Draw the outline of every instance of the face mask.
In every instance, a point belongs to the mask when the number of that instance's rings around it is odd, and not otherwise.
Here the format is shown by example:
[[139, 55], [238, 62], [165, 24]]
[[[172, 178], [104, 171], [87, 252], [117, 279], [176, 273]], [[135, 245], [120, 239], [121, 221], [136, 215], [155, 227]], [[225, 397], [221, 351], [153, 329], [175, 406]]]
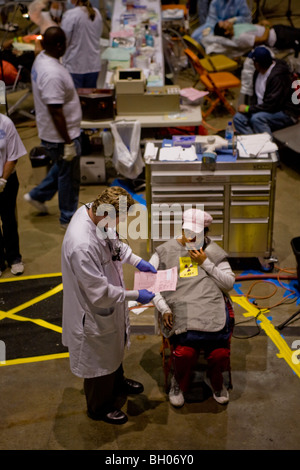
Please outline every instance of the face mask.
[[196, 234], [196, 237], [195, 241], [190, 242], [186, 242], [185, 247], [186, 245], [187, 250], [200, 250], [200, 248], [202, 248], [204, 244], [204, 234], [203, 232], [199, 234]]
[[50, 14], [52, 18], [56, 19], [60, 19], [62, 15], [62, 11], [60, 9], [50, 8]]

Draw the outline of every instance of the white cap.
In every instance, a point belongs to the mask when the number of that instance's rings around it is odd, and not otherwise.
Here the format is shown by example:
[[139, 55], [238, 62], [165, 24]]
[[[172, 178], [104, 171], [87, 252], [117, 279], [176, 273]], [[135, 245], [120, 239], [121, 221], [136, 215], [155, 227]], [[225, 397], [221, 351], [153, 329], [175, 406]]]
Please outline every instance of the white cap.
[[189, 230], [195, 233], [201, 233], [204, 229], [205, 227], [209, 227], [213, 219], [211, 215], [206, 212], [199, 209], [189, 209], [185, 211], [184, 210], [183, 219], [183, 223], [182, 228], [185, 229]]

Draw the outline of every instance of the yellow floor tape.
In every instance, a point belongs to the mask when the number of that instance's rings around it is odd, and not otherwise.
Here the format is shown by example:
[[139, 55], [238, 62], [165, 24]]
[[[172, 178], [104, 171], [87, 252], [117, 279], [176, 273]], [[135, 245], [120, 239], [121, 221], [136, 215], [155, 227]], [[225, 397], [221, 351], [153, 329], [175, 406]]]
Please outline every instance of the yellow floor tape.
[[8, 318], [13, 319], [19, 321], [26, 321], [34, 323], [38, 325], [55, 331], [60, 333], [62, 332], [62, 328], [58, 326], [52, 324], [41, 319], [32, 319], [24, 316], [16, 315], [16, 312], [22, 311], [38, 302], [42, 301], [51, 296], [56, 294], [61, 291], [62, 291], [63, 287], [62, 282], [61, 284], [50, 290], [48, 292], [37, 297], [8, 311], [9, 312], [0, 311], [0, 320], [4, 318]]
[[69, 357], [69, 353], [59, 353], [57, 354], [47, 355], [32, 357], [10, 360], [3, 362], [0, 361], [0, 366], [5, 366], [21, 364], [39, 362], [57, 359], [60, 359]]
[[60, 277], [63, 275], [60, 273], [53, 273], [49, 274], [37, 275], [24, 276], [20, 277], [2, 278], [0, 279], [0, 283], [4, 283], [8, 282], [19, 281], [34, 279], [39, 279], [53, 277]]
[[[0, 311], [0, 321], [5, 318], [9, 318], [13, 320], [24, 322], [30, 322], [42, 327], [52, 330], [59, 333], [62, 333], [62, 327], [53, 324], [41, 319], [34, 319], [16, 314], [17, 313], [62, 291], [63, 289], [63, 285], [62, 283], [44, 293], [6, 312], [4, 311]], [[20, 364], [50, 360], [68, 357], [69, 353], [61, 353], [57, 354], [47, 355], [25, 358], [23, 358], [5, 361], [0, 361], [0, 366], [4, 366]], [[57, 277], [61, 276], [61, 273], [54, 273], [54, 274], [31, 276], [22, 276], [22, 278], [9, 278], [1, 279], [0, 282], [21, 281], [31, 279], [36, 279], [53, 277]]]
[[[266, 316], [243, 296], [232, 296], [232, 301], [238, 304], [245, 309], [244, 316], [256, 318], [259, 315], [260, 326], [277, 347], [279, 351], [277, 358], [283, 358], [300, 379], [300, 361], [294, 360], [297, 356], [297, 350], [295, 356], [295, 351], [291, 350], [285, 341]], [[8, 312], [0, 311], [0, 320], [4, 318], [10, 318], [17, 321], [26, 321], [34, 323], [44, 328], [47, 328], [57, 332], [62, 333], [62, 328], [40, 319], [33, 319], [15, 314], [63, 290], [63, 284], [61, 283], [44, 294], [38, 296], [33, 299], [10, 310]], [[50, 360], [69, 357], [69, 353], [56, 354], [17, 359], [0, 362], [0, 366], [3, 366]], [[33, 279], [51, 277], [56, 277], [61, 275], [61, 273], [54, 274], [22, 277], [23, 278], [1, 279], [0, 282], [6, 282], [29, 279]]]
[[265, 332], [279, 350], [277, 357], [284, 359], [294, 372], [300, 379], [300, 362], [296, 359], [298, 351], [294, 351], [289, 347], [284, 339], [281, 335], [275, 328], [269, 319], [258, 309], [252, 304], [244, 297], [236, 296], [232, 296], [232, 301], [238, 304], [247, 311], [243, 314], [246, 317], [257, 317], [260, 322], [260, 326]]

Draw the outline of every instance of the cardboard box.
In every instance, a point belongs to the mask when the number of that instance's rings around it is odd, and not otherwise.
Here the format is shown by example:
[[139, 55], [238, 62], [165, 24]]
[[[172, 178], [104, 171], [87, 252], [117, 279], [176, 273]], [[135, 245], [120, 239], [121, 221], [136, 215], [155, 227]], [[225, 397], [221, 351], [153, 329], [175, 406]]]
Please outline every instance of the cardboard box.
[[116, 96], [123, 94], [143, 94], [145, 90], [146, 81], [142, 69], [137, 69], [131, 68], [133, 69], [121, 69], [117, 70], [115, 78], [115, 84]]
[[117, 94], [116, 101], [116, 106], [117, 114], [124, 115], [155, 115], [176, 112], [180, 112], [180, 99], [179, 88], [175, 86], [165, 86], [158, 89], [160, 90], [148, 91], [142, 94]]

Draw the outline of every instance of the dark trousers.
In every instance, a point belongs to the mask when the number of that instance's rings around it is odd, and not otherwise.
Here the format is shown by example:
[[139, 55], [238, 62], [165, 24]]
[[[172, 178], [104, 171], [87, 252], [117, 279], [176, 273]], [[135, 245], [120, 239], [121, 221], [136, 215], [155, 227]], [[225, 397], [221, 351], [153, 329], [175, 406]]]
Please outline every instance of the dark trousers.
[[95, 417], [100, 417], [112, 410], [115, 406], [116, 400], [120, 393], [124, 375], [122, 364], [117, 370], [111, 374], [92, 378], [84, 379], [84, 390], [86, 398], [88, 412]]
[[17, 174], [15, 171], [8, 179], [4, 191], [0, 195], [0, 215], [2, 226], [0, 232], [0, 268], [5, 268], [5, 260], [9, 266], [14, 263], [20, 262], [22, 260], [19, 248], [19, 240], [17, 219], [16, 212], [16, 202], [19, 186]]
[[274, 25], [273, 28], [276, 34], [277, 39], [275, 45], [276, 49], [285, 49], [294, 48], [296, 44], [295, 43], [296, 39], [300, 44], [300, 29], [289, 26], [281, 25]]

